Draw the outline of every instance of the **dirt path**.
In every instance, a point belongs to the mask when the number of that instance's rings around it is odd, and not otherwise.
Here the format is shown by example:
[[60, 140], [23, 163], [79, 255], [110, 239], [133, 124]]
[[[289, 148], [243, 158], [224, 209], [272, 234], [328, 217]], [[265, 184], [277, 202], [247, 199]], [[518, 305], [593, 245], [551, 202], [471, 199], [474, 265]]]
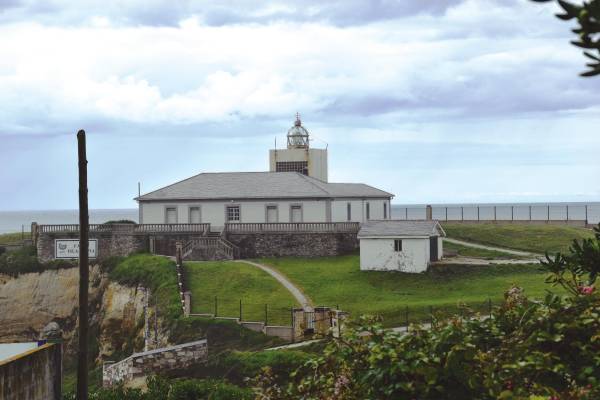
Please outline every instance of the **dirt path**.
[[447, 242], [469, 247], [489, 250], [496, 251], [519, 256], [531, 257], [532, 259], [540, 257], [543, 257], [543, 255], [535, 253], [509, 249], [491, 246], [473, 243], [461, 240], [447, 238], [442, 239]]
[[308, 311], [312, 311], [312, 301], [297, 287], [286, 277], [276, 270], [268, 266], [254, 262], [245, 260], [235, 260], [235, 262], [243, 263], [251, 265], [261, 269], [269, 274], [285, 287], [294, 297], [301, 305], [304, 310]]

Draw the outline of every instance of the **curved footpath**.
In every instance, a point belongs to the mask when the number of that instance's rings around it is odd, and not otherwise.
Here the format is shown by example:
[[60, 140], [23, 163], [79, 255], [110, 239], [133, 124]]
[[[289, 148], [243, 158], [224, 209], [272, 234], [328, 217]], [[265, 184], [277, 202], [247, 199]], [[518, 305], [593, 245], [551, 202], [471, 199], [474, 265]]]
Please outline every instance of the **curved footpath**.
[[543, 255], [541, 254], [534, 253], [523, 251], [503, 248], [485, 245], [470, 242], [461, 240], [447, 238], [442, 239], [446, 242], [452, 243], [469, 247], [482, 249], [496, 251], [514, 255], [520, 256], [533, 257], [531, 258], [543, 257]]
[[278, 271], [271, 267], [265, 265], [250, 261], [246, 260], [235, 260], [235, 262], [243, 263], [251, 265], [260, 269], [268, 273], [287, 289], [299, 303], [305, 311], [312, 311], [312, 303], [310, 299], [297, 287], [286, 277]]

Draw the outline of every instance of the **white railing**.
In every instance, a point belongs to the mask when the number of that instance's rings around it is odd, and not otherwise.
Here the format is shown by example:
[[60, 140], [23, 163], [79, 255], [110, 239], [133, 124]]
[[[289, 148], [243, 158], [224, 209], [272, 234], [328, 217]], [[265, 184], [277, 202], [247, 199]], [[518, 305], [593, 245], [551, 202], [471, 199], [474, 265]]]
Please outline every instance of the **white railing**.
[[[203, 234], [209, 231], [210, 226], [207, 222], [202, 224], [90, 224], [89, 227], [90, 232], [123, 233], [139, 234], [144, 233], [196, 233]], [[56, 225], [40, 225], [38, 230], [42, 233], [58, 233], [79, 232], [79, 224], [58, 224]]]
[[230, 258], [234, 259], [238, 257], [238, 248], [234, 245], [228, 241], [223, 238], [217, 237], [201, 237], [192, 239], [183, 246], [182, 251], [182, 257], [184, 259], [192, 253], [194, 249], [215, 250], [219, 250], [221, 251]]
[[359, 228], [359, 223], [355, 222], [338, 222], [334, 223], [227, 223], [224, 230], [229, 233], [246, 233], [269, 232], [276, 232], [280, 233], [291, 232], [324, 232], [343, 233], [347, 232], [351, 233], [358, 232]]

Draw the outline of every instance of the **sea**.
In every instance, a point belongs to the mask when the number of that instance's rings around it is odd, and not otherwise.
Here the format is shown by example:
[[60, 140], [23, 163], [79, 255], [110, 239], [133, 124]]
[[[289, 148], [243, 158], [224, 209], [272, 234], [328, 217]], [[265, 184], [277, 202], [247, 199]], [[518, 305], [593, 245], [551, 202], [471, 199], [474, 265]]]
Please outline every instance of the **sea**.
[[[585, 220], [587, 215], [588, 223], [595, 224], [600, 223], [600, 202], [574, 202], [572, 203], [524, 203], [446, 204], [432, 204], [433, 212], [433, 218], [441, 220], [460, 220], [493, 219], [494, 214], [498, 220], [530, 220], [543, 220], [547, 219], [556, 220]], [[13, 211], [0, 211], [0, 233], [29, 232], [32, 221], [41, 224], [78, 224], [78, 210], [72, 210], [35, 210]], [[138, 208], [130, 209], [91, 209], [89, 213], [91, 224], [101, 223], [111, 220], [121, 220], [125, 219], [138, 222]], [[412, 204], [408, 205], [392, 204], [392, 219], [424, 219], [426, 204]]]

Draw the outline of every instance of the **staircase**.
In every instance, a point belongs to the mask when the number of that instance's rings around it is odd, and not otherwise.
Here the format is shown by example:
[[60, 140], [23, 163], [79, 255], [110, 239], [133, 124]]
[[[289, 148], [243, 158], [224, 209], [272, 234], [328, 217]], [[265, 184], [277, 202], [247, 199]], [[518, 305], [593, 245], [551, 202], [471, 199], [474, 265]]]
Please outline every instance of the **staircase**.
[[206, 235], [208, 236], [193, 238], [183, 246], [182, 253], [182, 257], [184, 260], [189, 259], [192, 255], [195, 260], [231, 260], [239, 258], [239, 248], [222, 237], [219, 232], [210, 232]]

